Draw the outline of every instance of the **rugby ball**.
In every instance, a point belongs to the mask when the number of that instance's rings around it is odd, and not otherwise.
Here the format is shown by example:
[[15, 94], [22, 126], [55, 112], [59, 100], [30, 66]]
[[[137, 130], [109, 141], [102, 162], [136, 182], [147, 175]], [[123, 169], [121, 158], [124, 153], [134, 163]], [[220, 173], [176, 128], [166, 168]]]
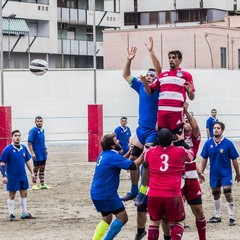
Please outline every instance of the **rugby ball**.
[[34, 59], [30, 64], [29, 69], [32, 73], [38, 76], [40, 76], [44, 74], [45, 74], [48, 69], [48, 64], [45, 60], [41, 59]]

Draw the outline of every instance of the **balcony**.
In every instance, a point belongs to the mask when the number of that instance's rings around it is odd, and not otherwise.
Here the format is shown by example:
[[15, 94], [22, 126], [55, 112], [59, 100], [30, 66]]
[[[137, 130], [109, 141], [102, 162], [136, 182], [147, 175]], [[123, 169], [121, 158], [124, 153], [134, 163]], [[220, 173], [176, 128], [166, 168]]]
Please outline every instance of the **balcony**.
[[16, 13], [17, 18], [25, 19], [44, 20], [48, 21], [50, 18], [51, 12], [50, 5], [46, 4], [38, 3], [39, 4], [34, 3], [20, 2], [12, 1], [8, 1], [5, 6], [3, 10], [3, 17], [7, 17], [14, 12], [15, 15]]
[[[75, 55], [80, 55], [93, 56], [94, 52], [93, 53], [94, 47], [94, 43], [90, 41], [71, 40], [64, 40], [58, 39], [58, 54]], [[99, 56], [103, 56], [103, 43], [101, 42], [97, 42], [96, 45], [96, 55]]]
[[[58, 8], [58, 14], [57, 18], [58, 22], [74, 24], [78, 24], [93, 25], [93, 11], [79, 9], [67, 8]], [[121, 25], [120, 13], [111, 12], [105, 11], [95, 11], [95, 16], [96, 24], [97, 26], [112, 27], [120, 27]]]

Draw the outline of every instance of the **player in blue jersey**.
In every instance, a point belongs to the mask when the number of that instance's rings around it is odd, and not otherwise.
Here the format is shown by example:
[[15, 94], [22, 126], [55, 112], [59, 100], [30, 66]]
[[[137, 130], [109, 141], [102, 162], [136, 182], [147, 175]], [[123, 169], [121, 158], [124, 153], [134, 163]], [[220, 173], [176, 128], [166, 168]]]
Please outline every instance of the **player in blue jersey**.
[[232, 168], [231, 164], [233, 165], [236, 174], [235, 179], [238, 183], [240, 180], [240, 176], [239, 167], [237, 159], [239, 155], [237, 151], [232, 142], [228, 139], [223, 137], [225, 126], [222, 122], [216, 122], [213, 126], [213, 133], [214, 137], [205, 142], [204, 146], [201, 153], [202, 158], [201, 167], [201, 175], [206, 168], [207, 162], [208, 157], [210, 161], [210, 186], [212, 189], [212, 194], [214, 198], [215, 212], [214, 216], [208, 220], [208, 223], [216, 223], [221, 222], [221, 187], [223, 188], [223, 192], [225, 196], [227, 203], [227, 208], [229, 216], [229, 226], [235, 225], [235, 221], [233, 208], [232, 185]]
[[5, 185], [6, 183], [6, 188], [9, 193], [9, 198], [7, 201], [8, 208], [10, 216], [9, 219], [11, 222], [16, 220], [14, 213], [14, 208], [16, 192], [18, 191], [20, 192], [19, 201], [22, 211], [21, 219], [31, 219], [33, 218], [31, 214], [27, 212], [27, 190], [29, 186], [28, 180], [25, 168], [25, 163], [32, 176], [33, 181], [35, 177], [33, 172], [33, 168], [30, 160], [31, 156], [29, 152], [26, 147], [20, 143], [21, 139], [21, 134], [19, 130], [14, 130], [12, 133], [12, 143], [5, 147], [2, 152], [1, 159], [0, 167], [1, 173], [3, 177], [2, 180]]
[[217, 115], [217, 111], [216, 109], [212, 109], [211, 112], [211, 116], [207, 119], [206, 123], [206, 127], [207, 139], [212, 138], [213, 136], [213, 127], [214, 123], [218, 121]]
[[[36, 126], [32, 128], [29, 132], [28, 137], [28, 147], [32, 157], [34, 166], [34, 170], [35, 178], [33, 182], [33, 184], [34, 184], [32, 188], [33, 190], [46, 189], [50, 189], [51, 187], [46, 184], [45, 183], [45, 169], [47, 157], [47, 149], [45, 143], [45, 135], [43, 127], [43, 119], [40, 115], [35, 118], [35, 122]], [[40, 185], [39, 187], [37, 184], [37, 175], [39, 175]]]
[[[130, 159], [133, 160], [137, 158], [142, 153], [145, 146], [148, 146], [155, 142], [157, 135], [156, 128], [158, 107], [158, 103], [159, 91], [155, 91], [152, 95], [147, 94], [144, 88], [145, 84], [151, 84], [162, 71], [160, 64], [154, 52], [153, 47], [153, 38], [149, 36], [149, 42], [145, 44], [148, 51], [150, 55], [154, 68], [149, 69], [146, 74], [146, 82], [142, 82], [137, 78], [132, 76], [130, 68], [132, 61], [136, 55], [137, 49], [136, 47], [132, 47], [128, 52], [127, 58], [127, 62], [123, 70], [123, 77], [138, 94], [139, 100], [138, 112], [139, 116], [138, 123], [138, 128], [136, 129], [136, 133], [131, 142], [131, 146]], [[145, 200], [143, 204], [137, 207], [137, 232], [134, 240], [139, 240], [143, 238], [146, 234], [145, 227], [147, 220], [147, 201]], [[138, 194], [139, 169], [131, 171], [131, 190], [124, 196], [120, 198], [124, 201], [127, 201], [135, 198]], [[168, 226], [165, 226], [163, 221], [164, 239], [170, 239], [170, 235]]]
[[[98, 157], [92, 183], [90, 192], [92, 200], [95, 206], [96, 210], [102, 214], [102, 220], [97, 226], [94, 233], [93, 240], [100, 240], [104, 235], [110, 224], [111, 224], [110, 228], [107, 233], [104, 239], [107, 240], [112, 240], [121, 230], [124, 225], [128, 220], [128, 216], [126, 212], [123, 204], [119, 196], [117, 191], [119, 186], [119, 177], [121, 169], [130, 170], [134, 170], [139, 167], [143, 160], [143, 153], [134, 162], [128, 159], [123, 157], [119, 152], [121, 148], [115, 135], [116, 134], [107, 134], [102, 137], [101, 143], [102, 151]], [[112, 222], [113, 215], [117, 218]]]
[[121, 117], [120, 122], [121, 125], [117, 127], [114, 131], [115, 135], [116, 133], [116, 137], [119, 141], [120, 146], [121, 144], [122, 149], [121, 154], [124, 155], [129, 151], [129, 144], [131, 135], [131, 131], [129, 127], [127, 125], [127, 117]]
[[[153, 41], [151, 41], [147, 47], [151, 57], [157, 63], [154, 69], [149, 69], [146, 74], [147, 82], [143, 83], [137, 78], [132, 76], [130, 68], [131, 67], [131, 63], [135, 56], [136, 56], [137, 48], [133, 47], [128, 51], [127, 62], [123, 70], [123, 77], [138, 94], [139, 98], [138, 115], [139, 113], [138, 123], [138, 127], [136, 130], [136, 134], [131, 141], [132, 147], [130, 158], [132, 160], [136, 159], [142, 153], [145, 144], [149, 144], [154, 142], [157, 136], [156, 127], [157, 116], [158, 106], [157, 107], [159, 92], [157, 91], [152, 94], [153, 95], [148, 95], [145, 90], [144, 87], [145, 84], [149, 84], [153, 82], [158, 74], [161, 73], [161, 68], [160, 64], [155, 55], [153, 49]], [[133, 199], [137, 196], [138, 192], [139, 170], [131, 171], [131, 183], [132, 181], [131, 191], [126, 194], [121, 200], [126, 201]]]

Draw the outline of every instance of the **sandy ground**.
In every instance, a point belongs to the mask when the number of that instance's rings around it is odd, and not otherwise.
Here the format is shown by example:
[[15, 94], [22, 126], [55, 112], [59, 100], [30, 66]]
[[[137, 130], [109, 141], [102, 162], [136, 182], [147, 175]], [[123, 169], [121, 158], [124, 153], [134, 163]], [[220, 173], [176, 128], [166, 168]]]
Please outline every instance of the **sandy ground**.
[[[51, 190], [43, 190], [35, 191], [29, 190], [28, 195], [28, 211], [37, 218], [34, 220], [20, 220], [20, 208], [17, 195], [15, 206], [15, 214], [18, 219], [16, 222], [8, 222], [8, 212], [6, 203], [8, 195], [3, 184], [0, 184], [0, 193], [1, 191], [0, 204], [1, 213], [0, 220], [0, 239], [10, 240], [15, 239], [31, 239], [72, 240], [90, 240], [97, 224], [101, 219], [100, 214], [96, 212], [92, 203], [89, 197], [89, 190], [95, 166], [95, 162], [88, 162], [87, 157], [87, 144], [64, 144], [60, 145], [52, 145], [48, 146], [49, 154], [49, 158], [46, 170], [46, 183], [53, 187]], [[228, 227], [228, 222], [227, 211], [225, 205], [225, 200], [223, 197], [222, 222], [217, 224], [207, 224], [207, 240], [239, 240], [240, 212], [240, 203], [239, 184], [234, 184], [235, 213], [236, 217], [236, 226], [232, 227]], [[136, 209], [132, 201], [125, 204], [129, 216], [129, 220], [115, 240], [133, 240], [136, 232]], [[207, 219], [211, 217], [213, 212], [213, 204], [211, 192], [206, 182], [202, 187], [204, 194], [203, 199], [204, 203], [203, 205]], [[186, 221], [191, 227], [185, 231], [183, 240], [193, 240], [198, 239], [193, 216], [187, 205], [186, 207], [187, 217]], [[129, 189], [130, 181], [127, 177], [126, 170], [121, 173], [121, 182], [119, 193], [121, 196]], [[208, 180], [208, 170], [205, 175]], [[161, 231], [160, 239], [163, 239]], [[239, 142], [237, 145], [239, 150]]]

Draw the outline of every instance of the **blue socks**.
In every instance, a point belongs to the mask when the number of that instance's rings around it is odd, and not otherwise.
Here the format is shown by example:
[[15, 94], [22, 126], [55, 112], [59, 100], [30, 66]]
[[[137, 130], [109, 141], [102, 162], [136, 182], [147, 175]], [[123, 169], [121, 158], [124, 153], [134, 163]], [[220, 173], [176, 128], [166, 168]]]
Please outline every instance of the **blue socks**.
[[114, 239], [115, 236], [119, 233], [121, 229], [124, 225], [124, 223], [123, 223], [117, 219], [115, 219], [110, 226], [110, 228], [105, 238], [103, 239], [106, 240], [110, 240]]

